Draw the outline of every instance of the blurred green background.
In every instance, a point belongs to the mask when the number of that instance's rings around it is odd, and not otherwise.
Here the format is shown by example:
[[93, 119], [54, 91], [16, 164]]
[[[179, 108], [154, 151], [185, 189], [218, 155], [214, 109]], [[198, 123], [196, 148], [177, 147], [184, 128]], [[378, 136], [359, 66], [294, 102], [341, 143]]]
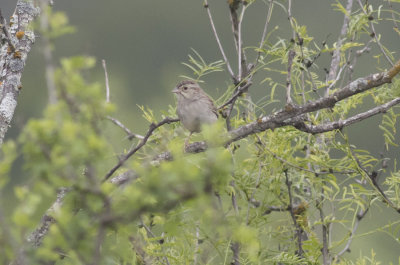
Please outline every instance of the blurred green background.
[[[102, 59], [106, 59], [110, 82], [112, 102], [117, 105], [118, 111], [114, 116], [120, 120], [134, 132], [143, 134], [148, 125], [141, 117], [141, 112], [137, 105], [149, 106], [159, 116], [161, 110], [167, 110], [169, 105], [174, 105], [174, 98], [170, 91], [180, 79], [179, 74], [191, 75], [191, 71], [180, 63], [186, 61], [193, 48], [200, 53], [207, 62], [222, 59], [212, 33], [206, 11], [201, 0], [115, 0], [55, 0], [54, 10], [66, 12], [71, 24], [78, 30], [75, 34], [61, 37], [55, 41], [54, 61], [57, 66], [59, 58], [77, 55], [89, 55], [97, 58], [97, 66], [87, 78], [91, 81], [96, 81], [104, 84], [104, 74], [101, 64]], [[23, 88], [12, 124], [6, 138], [15, 138], [21, 129], [31, 117], [39, 117], [47, 102], [47, 93], [44, 74], [44, 62], [41, 50], [41, 40], [39, 35], [37, 41], [29, 56], [23, 77]], [[293, 4], [293, 15], [300, 24], [306, 25], [309, 33], [320, 46], [325, 39], [330, 47], [336, 41], [343, 21], [343, 15], [331, 7], [335, 1], [323, 0], [295, 0]], [[399, 243], [382, 233], [355, 238], [351, 253], [345, 254], [354, 258], [364, 255], [371, 256], [370, 248], [374, 249], [383, 264], [399, 263]], [[385, 150], [380, 129], [376, 129], [382, 118], [375, 117], [347, 129], [351, 132], [351, 140], [359, 148], [366, 149], [375, 155]], [[236, 66], [235, 51], [226, 0], [210, 0], [210, 5], [219, 34], [232, 65]], [[244, 46], [258, 46], [265, 20], [267, 5], [261, 0], [252, 5], [246, 14], [243, 26]], [[399, 215], [383, 207], [372, 209], [360, 225], [359, 234], [380, 226], [381, 221], [398, 220]], [[280, 7], [275, 7], [269, 29], [279, 27], [270, 39], [273, 43], [279, 38], [290, 39], [291, 33], [287, 16]], [[216, 99], [231, 82], [227, 72], [218, 72], [207, 76], [202, 87]], [[377, 26], [377, 31], [384, 36], [381, 42], [391, 50], [398, 51], [400, 46], [399, 36], [392, 31], [392, 24], [385, 22]], [[354, 76], [359, 77], [376, 71], [376, 61], [373, 57], [374, 51], [360, 58]], [[17, 0], [1, 0], [0, 6], [7, 18], [13, 11]], [[256, 98], [269, 93], [267, 84], [256, 84], [251, 89], [252, 96]], [[317, 72], [323, 76], [323, 68], [329, 68], [330, 58], [329, 54], [324, 54], [317, 61], [319, 68]], [[21, 163], [17, 163], [13, 173], [13, 178], [21, 180], [29, 177], [29, 173], [19, 169]], [[115, 142], [121, 146], [129, 147], [129, 143], [120, 132]], [[398, 149], [385, 154], [391, 157], [391, 166], [398, 155]], [[261, 73], [256, 78], [256, 82], [266, 77]], [[254, 58], [255, 53], [249, 50], [249, 59]], [[286, 77], [277, 75], [271, 78], [281, 79]], [[376, 6], [379, 1], [368, 1]], [[279, 108], [279, 104], [271, 107]]]

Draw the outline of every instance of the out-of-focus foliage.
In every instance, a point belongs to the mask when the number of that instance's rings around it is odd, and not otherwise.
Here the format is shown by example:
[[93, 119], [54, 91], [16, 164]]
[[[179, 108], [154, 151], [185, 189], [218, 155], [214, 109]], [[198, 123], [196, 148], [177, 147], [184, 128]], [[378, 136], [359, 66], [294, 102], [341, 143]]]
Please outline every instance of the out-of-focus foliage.
[[[387, 177], [379, 183], [395, 206], [400, 205], [399, 183], [400, 174], [397, 168], [387, 169], [385, 157], [376, 157], [367, 150], [359, 149], [351, 143], [346, 130], [328, 132], [321, 135], [311, 135], [288, 126], [258, 133], [226, 148], [222, 147], [226, 136], [222, 121], [204, 128], [202, 133], [193, 137], [191, 141], [204, 140], [209, 144], [205, 152], [194, 154], [183, 153], [184, 141], [188, 134], [177, 123], [159, 127], [150, 137], [145, 147], [128, 160], [115, 175], [133, 171], [135, 178], [120, 186], [103, 180], [106, 173], [130, 147], [123, 151], [114, 149], [113, 142], [105, 132], [107, 116], [117, 111], [114, 105], [106, 102], [103, 85], [88, 80], [87, 75], [96, 63], [94, 58], [78, 56], [63, 59], [56, 75], [58, 102], [46, 108], [41, 118], [29, 120], [16, 142], [8, 142], [3, 145], [0, 166], [0, 188], [4, 189], [11, 166], [18, 154], [23, 158], [25, 171], [30, 173], [30, 179], [14, 187], [15, 196], [18, 201], [10, 216], [3, 216], [4, 200], [0, 204], [0, 263], [8, 264], [18, 256], [26, 260], [28, 264], [231, 264], [234, 248], [238, 248], [240, 264], [321, 264], [323, 243], [320, 227], [327, 227], [335, 237], [329, 238], [329, 258], [341, 264], [378, 264], [374, 250], [366, 249], [367, 256], [361, 256], [355, 260], [337, 255], [353, 237], [352, 228], [372, 206], [388, 207], [366, 171]], [[316, 60], [322, 54], [328, 54], [336, 49], [336, 43], [319, 47], [307, 31], [307, 27], [294, 20], [292, 27], [296, 33], [296, 40], [272, 39], [267, 38], [263, 47], [255, 49], [255, 54], [260, 52], [260, 62], [250, 73], [259, 75], [268, 88], [268, 96], [252, 102], [245, 96], [239, 98], [232, 116], [232, 126], [238, 127], [265, 113], [265, 106], [279, 102], [278, 90], [287, 86], [285, 81], [270, 78], [271, 71], [286, 76], [289, 50], [297, 52], [293, 62], [291, 79], [294, 103], [301, 105], [323, 94], [327, 86], [332, 86], [332, 92], [342, 86], [335, 81], [325, 82], [325, 76], [319, 74]], [[399, 96], [399, 80], [393, 83], [352, 97], [337, 104], [334, 108], [310, 114], [307, 118], [315, 125], [329, 120], [347, 119], [368, 100], [378, 105]], [[344, 42], [341, 50], [341, 66], [347, 65], [346, 54], [364, 48], [367, 42], [363, 39], [370, 20], [359, 10], [350, 16], [349, 39]], [[54, 203], [58, 191], [64, 188], [68, 189], [61, 203], [47, 212], [54, 220], [39, 247], [26, 242], [28, 236], [39, 224], [44, 213]], [[384, 114], [380, 126], [387, 148], [398, 148], [397, 137], [399, 108], [394, 107]], [[208, 63], [195, 51], [186, 64], [193, 72], [195, 81], [206, 78], [207, 74], [221, 71], [223, 63], [219, 61]], [[370, 227], [365, 234], [386, 233], [398, 242], [400, 221]], [[57, 13], [53, 15], [51, 38], [71, 31], [63, 14]], [[157, 122], [157, 116], [151, 108], [140, 107], [145, 121], [151, 124]], [[156, 156], [167, 151], [171, 152], [173, 160], [153, 163]], [[230, 85], [217, 102], [222, 104], [236, 87]], [[297, 241], [298, 231], [301, 235], [304, 253], [300, 255]], [[161, 117], [175, 116], [175, 109], [171, 106]], [[338, 1], [334, 6], [341, 12], [346, 11]], [[141, 139], [133, 139], [132, 146], [136, 146]], [[377, 69], [382, 56], [377, 53]], [[369, 11], [372, 15], [377, 13], [370, 7]], [[284, 1], [276, 1], [280, 7]], [[255, 1], [246, 1], [249, 6]]]

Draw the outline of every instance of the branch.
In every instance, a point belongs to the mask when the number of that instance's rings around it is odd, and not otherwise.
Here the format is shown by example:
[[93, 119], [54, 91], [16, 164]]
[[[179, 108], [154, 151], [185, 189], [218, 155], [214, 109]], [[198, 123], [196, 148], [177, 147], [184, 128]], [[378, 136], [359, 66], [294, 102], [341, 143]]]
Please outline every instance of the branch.
[[298, 250], [297, 254], [301, 257], [302, 257], [304, 252], [302, 248], [302, 229], [298, 223], [296, 217], [295, 212], [294, 214], [293, 199], [291, 189], [291, 181], [289, 181], [288, 173], [286, 169], [284, 172], [286, 180], [285, 183], [287, 187], [288, 191], [289, 201], [289, 206], [288, 206], [291, 217], [296, 230], [297, 244]]
[[392, 107], [400, 103], [400, 98], [396, 98], [396, 99], [381, 105], [373, 108], [367, 111], [353, 116], [347, 119], [316, 125], [311, 125], [301, 122], [293, 125], [300, 130], [308, 133], [315, 134], [331, 131], [337, 129], [342, 129], [342, 128], [358, 122], [364, 120], [380, 113], [384, 113]]
[[323, 209], [323, 208], [324, 188], [322, 187], [320, 199], [317, 199], [316, 203], [316, 207], [318, 210], [320, 214], [320, 220], [322, 227], [322, 238], [323, 246], [321, 250], [323, 258], [323, 264], [326, 265], [330, 264], [329, 261], [329, 250], [328, 243], [329, 233], [328, 228], [325, 222], [325, 215]]
[[237, 37], [238, 61], [238, 81], [241, 81], [243, 77], [247, 75], [247, 68], [246, 57], [243, 49], [242, 32], [242, 23], [246, 7], [247, 6], [243, 5], [242, 8], [237, 27]]
[[255, 66], [259, 63], [258, 62], [261, 55], [261, 49], [264, 45], [265, 40], [269, 23], [269, 22], [271, 18], [272, 13], [273, 5], [274, 0], [269, 0], [269, 6], [266, 21], [265, 23], [263, 32], [259, 47], [259, 51], [258, 52], [257, 57], [254, 64]]
[[209, 1], [205, 0], [204, 5], [205, 9], [206, 7], [207, 12], [210, 22], [213, 32], [217, 42], [219, 48], [226, 65], [228, 71], [230, 75], [234, 82], [235, 84], [237, 81], [237, 79], [234, 73], [226, 56], [220, 40], [216, 30], [215, 26], [211, 13], [208, 2]]
[[221, 109], [230, 104], [234, 102], [237, 98], [238, 97], [252, 85], [252, 83], [253, 82], [249, 81], [243, 86], [239, 87], [236, 91], [231, 97], [230, 99], [229, 99], [224, 103], [220, 106], [219, 105], [218, 109]]
[[373, 187], [376, 189], [383, 199], [387, 204], [389, 206], [394, 209], [399, 213], [400, 213], [400, 207], [398, 207], [389, 199], [380, 186], [377, 181], [377, 173], [374, 171], [370, 173], [367, 169], [363, 167], [360, 161], [352, 149], [350, 149], [351, 153], [359, 168], [367, 177], [371, 182]]
[[[344, 15], [344, 19], [339, 38], [337, 42], [336, 48], [333, 53], [332, 57], [331, 64], [327, 79], [327, 83], [332, 81], [336, 79], [337, 73], [339, 67], [340, 61], [340, 49], [341, 51], [343, 41], [346, 35], [348, 30], [348, 26], [350, 18], [353, 2], [353, 0], [348, 0], [347, 3], [346, 9], [346, 13]], [[329, 95], [330, 90], [331, 86], [328, 86], [325, 92], [325, 95]]]
[[[383, 113], [395, 105], [400, 104], [400, 99], [398, 98], [363, 113], [358, 114], [345, 120], [322, 124], [323, 125], [308, 125], [303, 122], [304, 117], [303, 114], [308, 113], [327, 108], [332, 108], [338, 102], [354, 95], [382, 85], [391, 82], [392, 78], [396, 76], [400, 71], [400, 60], [390, 71], [373, 74], [353, 81], [343, 88], [330, 95], [308, 103], [301, 106], [295, 106], [290, 110], [281, 110], [269, 115], [260, 118], [255, 121], [228, 132], [228, 140], [223, 144], [226, 146], [234, 142], [247, 137], [247, 136], [268, 130], [286, 126], [294, 126], [298, 129], [310, 133], [319, 133], [339, 129], [370, 117], [379, 113]], [[186, 153], [192, 153], [203, 152], [208, 148], [205, 142], [197, 142], [189, 145], [186, 149]], [[172, 155], [168, 152], [164, 152], [152, 160], [158, 162], [165, 160], [172, 160]], [[233, 97], [228, 102], [219, 107], [219, 109], [229, 104]], [[317, 172], [317, 174], [324, 174], [328, 172]], [[239, 92], [234, 95], [238, 96]]]
[[[28, 54], [34, 42], [35, 38], [34, 32], [29, 29], [29, 25], [39, 13], [39, 9], [33, 6], [32, 1], [18, 0], [15, 11], [10, 20], [11, 25], [9, 29], [10, 41], [15, 44], [15, 51], [8, 52], [8, 43], [1, 46], [0, 53], [0, 147], [2, 144], [6, 133], [10, 125], [17, 104], [17, 100], [21, 87], [21, 78], [22, 74]], [[17, 37], [16, 34], [17, 32], [20, 32]], [[4, 32], [5, 27], [4, 25], [3, 30]]]
[[360, 210], [357, 214], [355, 223], [351, 232], [350, 231], [350, 236], [344, 248], [335, 256], [335, 260], [336, 260], [346, 252], [350, 250], [350, 246], [357, 230], [360, 222], [365, 216], [369, 209], [369, 207], [367, 207], [365, 211], [361, 209]]
[[43, 216], [38, 227], [28, 236], [27, 241], [32, 244], [35, 248], [41, 245], [43, 239], [47, 234], [49, 230], [51, 225], [55, 222], [55, 220], [52, 216], [53, 212], [59, 208], [61, 207], [63, 200], [65, 196], [68, 192], [69, 190], [66, 188], [60, 188], [58, 192], [57, 193], [57, 198], [55, 201]]
[[286, 106], [287, 108], [291, 108], [293, 104], [293, 102], [291, 98], [291, 72], [293, 60], [296, 54], [294, 50], [290, 50], [288, 56], [288, 66], [286, 84]]
[[110, 101], [110, 91], [108, 75], [107, 71], [106, 62], [103, 58], [102, 63], [102, 64], [105, 74], [105, 78], [106, 94], [106, 103], [109, 103]]
[[[378, 37], [377, 38], [377, 34], [375, 30], [374, 24], [371, 22], [369, 23], [372, 30], [371, 38], [372, 36], [375, 40], [375, 41], [380, 49], [384, 56], [391, 66], [395, 66], [394, 65], [392, 61], [386, 52]], [[357, 0], [359, 4], [361, 9], [366, 16], [368, 16], [368, 14], [364, 8], [363, 4], [362, 4], [361, 0]]]
[[107, 119], [111, 121], [116, 125], [123, 129], [128, 136], [128, 139], [131, 140], [134, 138], [141, 139], [141, 141], [144, 137], [141, 135], [132, 133], [127, 127], [118, 120], [110, 116], [107, 116]]
[[0, 26], [5, 36], [5, 38], [8, 44], [11, 51], [12, 52], [14, 53], [15, 52], [15, 48], [13, 42], [12, 44], [12, 39], [7, 27], [7, 22], [5, 18], [3, 17], [1, 9], [0, 10]]
[[179, 120], [180, 119], [167, 117], [163, 119], [163, 120], [156, 124], [154, 123], [150, 124], [149, 129], [144, 137], [138, 145], [134, 148], [129, 151], [126, 155], [122, 157], [118, 163], [107, 173], [103, 179], [103, 182], [109, 179], [117, 169], [119, 169], [128, 159], [145, 145], [147, 141], [154, 131], [155, 130], [159, 127], [163, 126], [164, 124], [168, 124], [173, 123], [179, 121]]
[[386, 72], [376, 73], [365, 77], [359, 78], [343, 88], [338, 90], [332, 94], [300, 106], [293, 106], [293, 108], [289, 110], [281, 110], [277, 112], [258, 119], [258, 120], [240, 127], [234, 130], [230, 131], [230, 139], [226, 141], [225, 145], [228, 145], [233, 142], [246, 137], [250, 135], [270, 129], [281, 127], [289, 125], [293, 125], [293, 120], [299, 120], [302, 114], [308, 113], [327, 108], [332, 108], [338, 102], [354, 95], [382, 85], [391, 82], [392, 78], [400, 72], [400, 61], [398, 61], [395, 66]]

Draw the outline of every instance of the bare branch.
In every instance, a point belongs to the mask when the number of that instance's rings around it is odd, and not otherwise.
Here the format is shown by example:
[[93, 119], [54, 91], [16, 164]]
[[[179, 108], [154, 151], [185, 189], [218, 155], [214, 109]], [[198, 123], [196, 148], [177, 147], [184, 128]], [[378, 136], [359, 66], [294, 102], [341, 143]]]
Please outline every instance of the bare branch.
[[244, 15], [245, 9], [246, 11], [246, 6], [243, 5], [239, 19], [237, 29], [238, 27], [238, 35], [237, 33], [238, 38], [237, 42], [238, 46], [238, 81], [241, 81], [243, 77], [247, 75], [247, 65], [244, 51], [242, 45], [243, 47], [242, 34], [242, 23]]
[[400, 98], [393, 99], [394, 100], [371, 109], [367, 111], [353, 116], [347, 119], [317, 125], [313, 125], [305, 124], [304, 122], [300, 122], [294, 125], [298, 129], [305, 132], [315, 134], [330, 131], [337, 129], [342, 129], [342, 128], [358, 122], [366, 119], [380, 113], [384, 113], [392, 107], [400, 103]]
[[341, 256], [345, 253], [350, 250], [350, 246], [353, 240], [355, 234], [358, 228], [360, 222], [365, 216], [369, 209], [369, 207], [368, 206], [365, 210], [361, 209], [360, 210], [357, 214], [355, 222], [352, 230], [350, 233], [350, 235], [348, 240], [344, 248], [335, 256], [335, 260], [338, 260], [340, 256]]
[[[336, 48], [333, 53], [330, 68], [327, 79], [327, 83], [332, 82], [330, 81], [336, 80], [337, 74], [338, 68], [339, 70], [340, 58], [340, 51], [342, 47], [343, 41], [346, 35], [348, 30], [348, 26], [350, 18], [353, 2], [353, 0], [348, 0], [347, 3], [346, 9], [346, 13], [344, 15], [344, 19], [341, 30], [340, 35], [336, 44]], [[330, 90], [331, 86], [328, 86], [325, 92], [325, 95], [329, 95]]]
[[287, 8], [288, 15], [288, 19], [292, 28], [292, 37], [293, 41], [295, 41], [296, 33], [294, 26], [294, 24], [292, 14], [291, 12], [292, 0], [288, 0], [288, 10]]
[[116, 125], [123, 129], [128, 136], [128, 139], [131, 140], [134, 138], [140, 139], [143, 140], [144, 138], [144, 136], [138, 134], [132, 133], [123, 123], [118, 120], [110, 116], [107, 116], [107, 119], [111, 121]]
[[152, 123], [149, 128], [149, 129], [144, 137], [138, 145], [134, 148], [130, 150], [127, 154], [123, 156], [117, 164], [107, 173], [103, 179], [103, 182], [109, 179], [117, 169], [119, 169], [125, 162], [127, 160], [134, 154], [144, 146], [149, 138], [156, 129], [164, 125], [164, 124], [168, 124], [173, 123], [179, 121], [179, 120], [180, 119], [167, 117], [163, 119], [163, 120], [156, 124]]
[[236, 91], [231, 97], [230, 99], [229, 99], [224, 103], [220, 106], [219, 105], [218, 109], [221, 109], [230, 104], [234, 102], [237, 98], [238, 97], [252, 85], [252, 83], [253, 82], [249, 81], [244, 85], [239, 87]]
[[273, 114], [265, 116], [253, 122], [231, 131], [230, 134], [231, 138], [226, 143], [226, 145], [253, 134], [270, 129], [289, 125], [293, 125], [293, 119], [297, 117], [297, 121], [300, 119], [302, 114], [308, 113], [327, 108], [331, 108], [338, 102], [354, 95], [382, 85], [391, 82], [392, 78], [400, 72], [400, 60], [393, 68], [388, 71], [374, 74], [355, 80], [343, 88], [336, 91], [330, 95], [316, 100], [300, 106], [295, 106], [290, 110], [281, 110]]
[[289, 108], [293, 105], [293, 102], [291, 96], [291, 72], [293, 60], [296, 54], [294, 50], [290, 50], [288, 56], [288, 66], [286, 84], [286, 107]]
[[304, 252], [302, 246], [302, 230], [303, 230], [298, 223], [297, 220], [296, 216], [294, 212], [293, 199], [291, 188], [291, 182], [289, 179], [287, 170], [284, 171], [286, 181], [285, 182], [286, 185], [288, 190], [289, 202], [288, 206], [290, 214], [292, 218], [293, 223], [295, 227], [296, 236], [297, 240], [297, 247], [298, 249], [297, 254], [301, 257], [302, 257]]
[[103, 58], [102, 63], [102, 64], [105, 74], [105, 78], [106, 94], [106, 102], [109, 103], [110, 101], [110, 91], [108, 75], [106, 66], [106, 62]]
[[[230, 13], [231, 22], [233, 35], [234, 37], [235, 45], [238, 55], [238, 75], [237, 82], [241, 81], [243, 77], [247, 75], [247, 62], [246, 56], [242, 47], [243, 40], [242, 39], [241, 27], [245, 10], [246, 10], [246, 3], [241, 1], [235, 0], [232, 1], [228, 2]], [[242, 6], [241, 13], [239, 17], [238, 16], [237, 11], [239, 8], [241, 4]]]
[[237, 81], [237, 79], [234, 73], [226, 56], [222, 45], [218, 35], [216, 29], [211, 13], [208, 2], [209, 1], [205, 0], [204, 5], [205, 9], [206, 7], [207, 12], [210, 22], [213, 32], [217, 42], [219, 48], [226, 65], [228, 71], [230, 75], [234, 82], [235, 84]]
[[[0, 53], [0, 146], [1, 146], [5, 135], [10, 125], [17, 104], [17, 100], [21, 87], [21, 78], [22, 74], [28, 54], [34, 42], [35, 38], [34, 32], [29, 29], [29, 25], [39, 13], [39, 9], [35, 7], [31, 1], [19, 0], [16, 5], [16, 9], [10, 20], [12, 24], [8, 30], [11, 43], [15, 41], [15, 50], [10, 52], [8, 49], [8, 43], [1, 46]], [[20, 32], [17, 37], [15, 33]], [[2, 22], [4, 24], [4, 18]], [[3, 27], [4, 32], [5, 27]]]
[[324, 265], [328, 265], [330, 264], [329, 253], [328, 241], [329, 237], [329, 232], [327, 224], [325, 222], [325, 216], [323, 208], [323, 200], [324, 188], [322, 187], [321, 191], [321, 195], [320, 199], [317, 199], [316, 203], [316, 207], [318, 210], [320, 214], [320, 220], [322, 227], [322, 240], [323, 246], [321, 250], [323, 258], [323, 263]]
[[58, 192], [57, 193], [57, 197], [53, 204], [51, 206], [46, 212], [43, 216], [38, 227], [28, 236], [27, 241], [32, 244], [36, 247], [40, 246], [43, 240], [43, 239], [47, 234], [49, 230], [51, 225], [55, 222], [55, 220], [52, 216], [53, 213], [61, 207], [63, 200], [65, 196], [68, 192], [69, 190], [66, 188], [60, 188]]
[[397, 23], [397, 19], [395, 18], [394, 11], [393, 7], [392, 2], [391, 0], [388, 0], [389, 7], [391, 11], [390, 13], [391, 13], [393, 24], [394, 22], [394, 27], [397, 29], [399, 29], [399, 25]]
[[273, 6], [274, 0], [269, 0], [269, 5], [266, 20], [264, 27], [263, 33], [262, 36], [259, 47], [259, 51], [258, 52], [257, 57], [254, 64], [256, 66], [258, 63], [259, 59], [261, 55], [261, 49], [264, 45], [265, 40], [267, 33], [269, 23], [271, 18]]

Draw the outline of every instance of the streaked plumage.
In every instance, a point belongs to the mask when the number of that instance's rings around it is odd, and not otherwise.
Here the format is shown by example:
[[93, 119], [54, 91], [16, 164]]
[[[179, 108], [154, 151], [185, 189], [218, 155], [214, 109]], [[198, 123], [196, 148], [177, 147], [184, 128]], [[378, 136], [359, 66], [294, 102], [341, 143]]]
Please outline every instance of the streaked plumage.
[[200, 132], [202, 124], [211, 124], [217, 121], [218, 117], [216, 108], [213, 102], [210, 97], [206, 94], [196, 82], [189, 80], [181, 81], [177, 86], [172, 92], [176, 94], [177, 98], [177, 113], [180, 120], [184, 127], [192, 133], [195, 132]]

